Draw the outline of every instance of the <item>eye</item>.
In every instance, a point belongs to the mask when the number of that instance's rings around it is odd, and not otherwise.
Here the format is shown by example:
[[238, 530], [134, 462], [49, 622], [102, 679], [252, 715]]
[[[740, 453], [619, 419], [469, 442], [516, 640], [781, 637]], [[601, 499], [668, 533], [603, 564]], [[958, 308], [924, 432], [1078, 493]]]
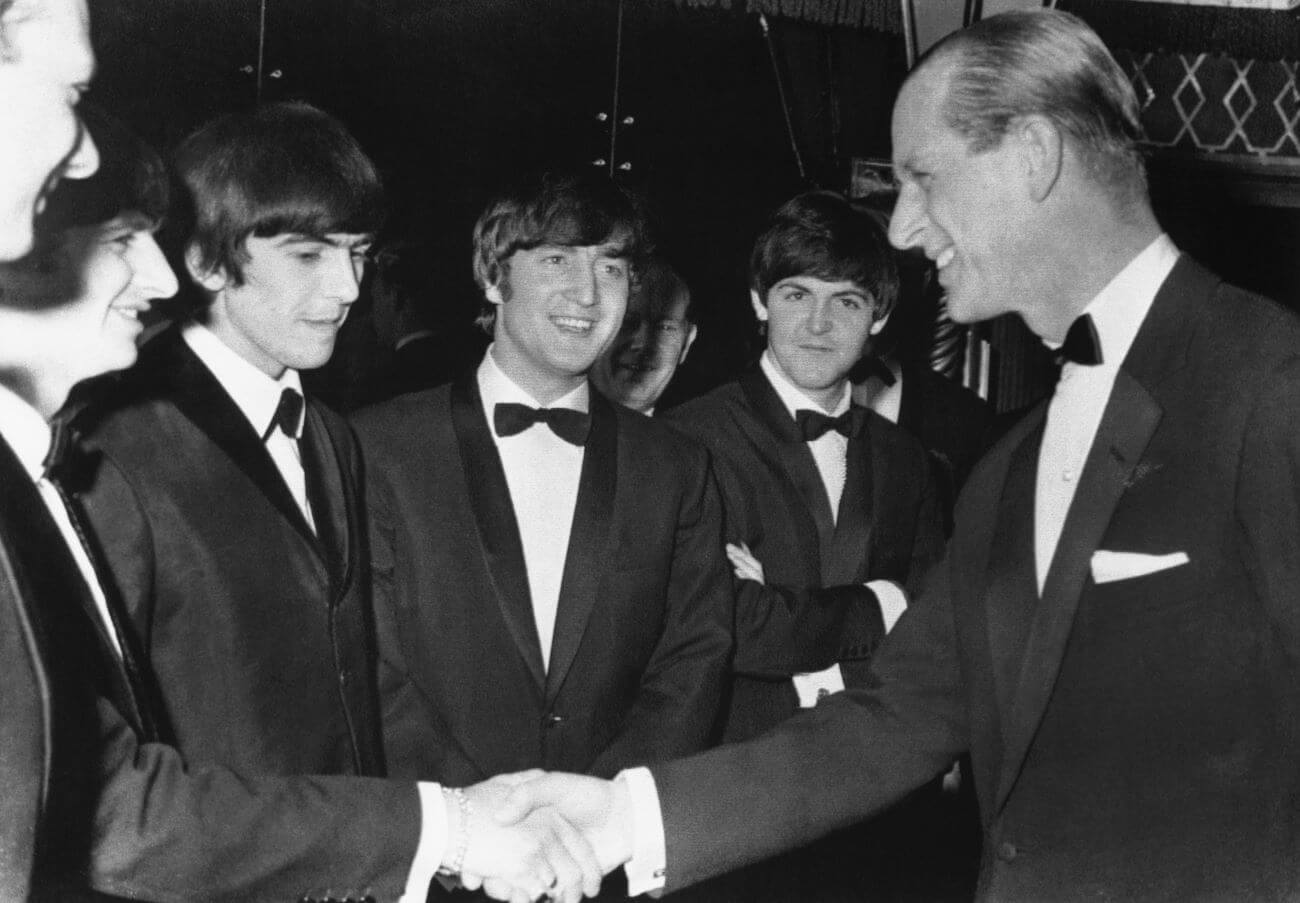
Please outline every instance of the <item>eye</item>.
[[318, 263], [322, 258], [322, 252], [318, 250], [304, 250], [295, 252], [294, 257], [299, 261], [305, 263]]
[[658, 324], [658, 328], [661, 332], [670, 333], [674, 333], [679, 331], [679, 325], [673, 321], [662, 321]]
[[862, 298], [855, 296], [841, 296], [841, 302], [845, 308], [852, 310], [860, 310], [865, 306], [865, 302]]
[[102, 244], [110, 248], [115, 252], [120, 254], [125, 252], [132, 246], [137, 234], [134, 230], [122, 230], [108, 233], [101, 241]]
[[801, 301], [808, 297], [807, 292], [802, 289], [792, 288], [784, 291], [781, 296], [783, 300], [792, 301]]
[[616, 261], [608, 261], [603, 266], [603, 270], [606, 275], [617, 277], [622, 277], [626, 272], [626, 268], [623, 263]]
[[542, 258], [542, 262], [553, 266], [562, 265], [566, 259], [565, 255], [558, 253], [548, 254]]

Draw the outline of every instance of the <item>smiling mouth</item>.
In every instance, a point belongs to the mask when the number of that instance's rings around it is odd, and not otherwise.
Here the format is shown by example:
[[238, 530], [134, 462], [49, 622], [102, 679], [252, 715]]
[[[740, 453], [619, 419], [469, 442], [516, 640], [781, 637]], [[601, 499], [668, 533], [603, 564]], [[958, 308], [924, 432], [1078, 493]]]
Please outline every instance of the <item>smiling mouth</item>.
[[551, 318], [552, 322], [563, 331], [579, 335], [586, 335], [590, 333], [594, 325], [594, 321], [575, 317], [556, 316]]
[[138, 322], [141, 315], [147, 312], [151, 309], [151, 305], [145, 304], [143, 305], [121, 306], [112, 306], [111, 310], [118, 315], [126, 319]]

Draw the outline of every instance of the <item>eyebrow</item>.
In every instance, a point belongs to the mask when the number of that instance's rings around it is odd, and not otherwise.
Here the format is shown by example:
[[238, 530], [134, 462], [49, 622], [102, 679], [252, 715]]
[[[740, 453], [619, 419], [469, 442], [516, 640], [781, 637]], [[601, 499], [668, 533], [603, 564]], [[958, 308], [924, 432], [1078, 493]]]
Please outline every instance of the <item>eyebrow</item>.
[[316, 236], [300, 233], [290, 233], [278, 239], [276, 245], [280, 247], [303, 244], [313, 244], [326, 245], [339, 248], [355, 249], [373, 244], [373, 236], [363, 235], [354, 240], [346, 242], [333, 239], [327, 236]]

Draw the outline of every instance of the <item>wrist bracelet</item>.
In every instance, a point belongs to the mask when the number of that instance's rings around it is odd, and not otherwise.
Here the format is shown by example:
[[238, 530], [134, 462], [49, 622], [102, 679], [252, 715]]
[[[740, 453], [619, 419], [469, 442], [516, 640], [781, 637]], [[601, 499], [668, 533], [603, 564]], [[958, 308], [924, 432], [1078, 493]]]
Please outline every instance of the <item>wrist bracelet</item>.
[[470, 821], [472, 813], [472, 804], [462, 788], [444, 788], [441, 789], [445, 797], [450, 797], [456, 804], [460, 819], [460, 828], [454, 855], [450, 866], [438, 869], [439, 873], [447, 876], [460, 877], [469, 846], [470, 828]]

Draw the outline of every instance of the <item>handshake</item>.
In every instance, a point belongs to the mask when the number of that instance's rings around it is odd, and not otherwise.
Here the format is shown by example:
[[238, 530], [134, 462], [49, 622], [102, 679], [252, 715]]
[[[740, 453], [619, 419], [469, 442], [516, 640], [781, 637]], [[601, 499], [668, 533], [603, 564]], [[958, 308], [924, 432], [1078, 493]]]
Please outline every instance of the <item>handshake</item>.
[[464, 789], [447, 792], [448, 841], [443, 861], [444, 871], [458, 876], [461, 886], [472, 891], [480, 888], [491, 898], [512, 903], [529, 903], [542, 897], [565, 903], [574, 903], [598, 893], [603, 876], [629, 860], [633, 852], [633, 819], [628, 789], [624, 782], [534, 770], [499, 776]]

